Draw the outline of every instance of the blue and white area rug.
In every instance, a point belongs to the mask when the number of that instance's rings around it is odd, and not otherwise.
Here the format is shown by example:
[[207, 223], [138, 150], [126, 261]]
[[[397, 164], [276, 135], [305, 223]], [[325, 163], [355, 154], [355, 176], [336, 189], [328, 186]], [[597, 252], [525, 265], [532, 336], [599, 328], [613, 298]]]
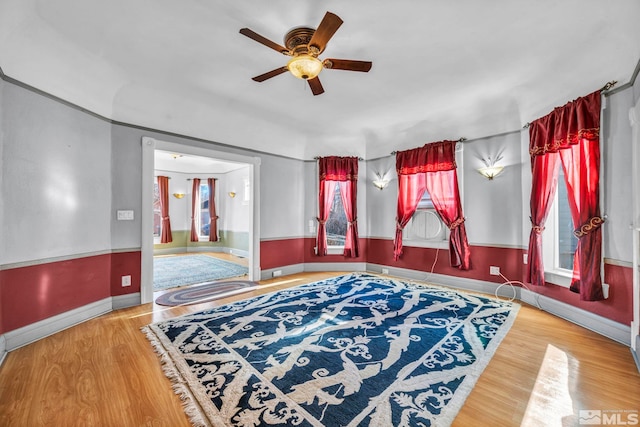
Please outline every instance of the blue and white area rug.
[[187, 255], [154, 257], [153, 264], [153, 286], [154, 290], [165, 289], [181, 286], [204, 283], [222, 279], [236, 277], [244, 275], [248, 273], [248, 268], [238, 264], [207, 255], [200, 254], [196, 255]]
[[445, 426], [452, 422], [478, 378], [512, 324], [519, 308], [517, 304], [457, 292], [443, 288], [394, 280], [367, 274], [350, 274], [288, 289], [146, 326], [143, 330], [162, 360], [165, 373], [173, 382], [175, 392], [181, 396], [187, 414], [195, 426]]

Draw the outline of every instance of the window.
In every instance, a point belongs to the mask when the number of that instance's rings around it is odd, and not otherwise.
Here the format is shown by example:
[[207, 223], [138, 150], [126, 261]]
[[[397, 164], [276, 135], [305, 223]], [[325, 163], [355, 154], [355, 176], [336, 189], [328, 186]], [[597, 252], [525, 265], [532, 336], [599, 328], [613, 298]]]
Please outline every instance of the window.
[[543, 234], [543, 252], [545, 272], [545, 281], [566, 287], [570, 286], [570, 281], [573, 271], [573, 263], [578, 240], [573, 233], [574, 229], [568, 199], [568, 195], [564, 177], [563, 166], [559, 165], [558, 182], [556, 193], [548, 216]]
[[[448, 237], [447, 230], [439, 215], [435, 209], [428, 191], [426, 190], [419, 203], [416, 211], [403, 231], [403, 238], [408, 246], [417, 244], [421, 246], [420, 242], [428, 242], [435, 243], [446, 242]], [[426, 246], [433, 246], [428, 244]]]
[[161, 213], [159, 192], [159, 188], [157, 178], [154, 179], [153, 202], [153, 233], [154, 239], [160, 239], [161, 235]]
[[334, 198], [330, 213], [326, 223], [327, 247], [344, 247], [347, 228], [348, 225], [346, 215], [342, 201], [340, 190], [338, 185], [335, 186]]
[[198, 233], [200, 237], [208, 237], [210, 233], [210, 225], [209, 202], [209, 188], [205, 179], [200, 184], [200, 199], [198, 204], [200, 208], [197, 216], [198, 218], [197, 222], [199, 225], [199, 233]]
[[[434, 248], [448, 248], [449, 231], [438, 214], [431, 199], [429, 192], [425, 191], [412, 218], [403, 230], [403, 241], [406, 246], [433, 247]], [[463, 162], [463, 149], [462, 144], [457, 144], [455, 156], [456, 156], [458, 183], [461, 201], [463, 192], [462, 166]]]

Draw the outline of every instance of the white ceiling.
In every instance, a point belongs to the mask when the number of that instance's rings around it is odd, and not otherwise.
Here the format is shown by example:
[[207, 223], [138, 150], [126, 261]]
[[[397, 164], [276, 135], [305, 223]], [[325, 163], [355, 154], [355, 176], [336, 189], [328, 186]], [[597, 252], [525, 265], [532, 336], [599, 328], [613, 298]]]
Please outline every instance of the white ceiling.
[[[322, 2], [245, 0], [0, 0], [0, 68], [8, 76], [114, 120], [300, 159], [310, 159], [317, 155], [358, 155], [368, 159], [389, 155], [392, 150], [413, 148], [425, 143], [445, 139], [476, 138], [514, 130], [574, 98], [588, 94], [611, 80], [628, 83], [640, 57], [640, 0], [485, 0], [387, 0], [326, 1]], [[250, 78], [286, 64], [288, 58], [238, 33], [244, 26], [282, 45], [285, 32], [299, 25], [316, 27], [327, 10], [339, 15], [344, 21], [321, 56], [373, 61], [370, 73], [325, 70], [319, 75], [326, 93], [314, 97], [305, 82], [285, 73], [259, 84]]]

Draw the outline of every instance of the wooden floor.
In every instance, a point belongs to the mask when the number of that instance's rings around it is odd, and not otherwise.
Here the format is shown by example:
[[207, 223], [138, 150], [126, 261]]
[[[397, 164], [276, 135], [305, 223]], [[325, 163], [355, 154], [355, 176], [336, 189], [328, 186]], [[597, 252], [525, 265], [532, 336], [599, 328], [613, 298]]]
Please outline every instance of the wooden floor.
[[[186, 427], [190, 424], [183, 411], [180, 400], [173, 392], [169, 381], [163, 374], [159, 360], [139, 328], [149, 323], [227, 303], [233, 300], [334, 276], [338, 273], [305, 273], [259, 282], [267, 286], [259, 291], [204, 304], [171, 308], [149, 304], [118, 310], [88, 321], [9, 353], [0, 369], [0, 426], [149, 426]], [[640, 411], [640, 378], [629, 348], [535, 308], [524, 305], [511, 329], [466, 401], [453, 426], [577, 426], [579, 410]]]

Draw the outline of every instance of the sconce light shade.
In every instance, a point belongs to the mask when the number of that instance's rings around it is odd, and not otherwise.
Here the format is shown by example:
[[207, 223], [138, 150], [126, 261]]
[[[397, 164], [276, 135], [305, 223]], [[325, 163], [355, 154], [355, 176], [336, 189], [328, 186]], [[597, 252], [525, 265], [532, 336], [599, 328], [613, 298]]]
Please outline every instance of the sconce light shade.
[[376, 172], [375, 174], [375, 178], [372, 182], [374, 186], [380, 190], [382, 190], [387, 186], [390, 181], [390, 180], [386, 178], [386, 174], [381, 174]]
[[185, 193], [181, 193], [180, 192], [176, 193], [173, 193], [173, 196], [178, 199], [182, 199], [185, 195]]
[[492, 165], [494, 166], [489, 166], [480, 168], [479, 167], [478, 172], [489, 180], [493, 180], [494, 177], [498, 175], [502, 172], [504, 167], [502, 166], [498, 166]]
[[233, 192], [229, 192], [228, 195], [232, 198], [234, 198], [236, 195], [236, 193], [232, 191]]

